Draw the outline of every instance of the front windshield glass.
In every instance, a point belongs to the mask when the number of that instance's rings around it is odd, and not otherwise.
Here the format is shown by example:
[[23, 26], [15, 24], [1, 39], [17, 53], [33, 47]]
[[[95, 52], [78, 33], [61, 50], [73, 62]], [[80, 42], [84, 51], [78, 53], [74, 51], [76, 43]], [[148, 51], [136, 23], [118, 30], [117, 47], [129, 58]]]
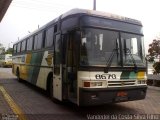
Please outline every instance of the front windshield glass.
[[144, 50], [143, 45], [142, 39], [143, 40], [142, 36], [138, 35], [131, 34], [125, 33], [121, 33], [122, 46], [123, 52], [123, 60], [124, 66], [134, 66], [134, 64], [137, 66], [142, 66], [146, 65], [144, 63], [144, 52], [143, 54]]
[[81, 47], [80, 58], [80, 65], [85, 66], [106, 66], [109, 59], [113, 59], [110, 62], [110, 66], [114, 67], [115, 66], [120, 66], [120, 61], [119, 44], [119, 36], [118, 32], [106, 30], [90, 28], [87, 28], [82, 31]]

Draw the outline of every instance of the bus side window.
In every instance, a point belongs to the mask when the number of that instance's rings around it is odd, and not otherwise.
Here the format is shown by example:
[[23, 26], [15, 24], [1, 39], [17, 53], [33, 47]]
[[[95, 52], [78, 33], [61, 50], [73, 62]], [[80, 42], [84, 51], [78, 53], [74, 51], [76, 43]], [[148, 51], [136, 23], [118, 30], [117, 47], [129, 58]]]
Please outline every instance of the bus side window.
[[21, 42], [18, 43], [17, 52], [20, 52], [21, 50]]
[[14, 49], [13, 53], [16, 53], [17, 51], [17, 45], [16, 43], [13, 47], [13, 51]]
[[45, 43], [45, 47], [49, 47], [53, 46], [53, 42], [54, 32], [54, 27], [53, 26], [48, 29], [46, 31]]
[[22, 43], [21, 52], [22, 50], [22, 52], [26, 50], [26, 41], [25, 39]]
[[34, 50], [41, 49], [43, 45], [42, 46], [43, 42], [43, 32], [41, 32], [37, 34], [34, 36]]
[[33, 46], [33, 36], [31, 37], [27, 40], [27, 50], [32, 50]]
[[35, 35], [34, 38], [34, 50], [38, 49], [37, 48], [38, 40], [38, 35]]
[[37, 49], [41, 49], [43, 45], [43, 32], [40, 32], [38, 35], [38, 39], [37, 44], [38, 42], [37, 46]]

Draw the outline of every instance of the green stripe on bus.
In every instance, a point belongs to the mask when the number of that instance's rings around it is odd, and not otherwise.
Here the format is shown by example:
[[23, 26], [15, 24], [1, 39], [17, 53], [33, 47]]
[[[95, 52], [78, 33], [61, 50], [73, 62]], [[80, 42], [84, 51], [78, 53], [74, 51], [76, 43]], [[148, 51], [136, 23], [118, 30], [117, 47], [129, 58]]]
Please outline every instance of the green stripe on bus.
[[41, 65], [44, 53], [45, 52], [39, 52], [37, 53], [33, 53], [31, 59], [31, 63], [29, 63], [33, 65], [34, 66], [30, 66], [28, 73], [29, 71], [29, 81], [34, 84], [38, 83], [37, 82], [38, 77], [40, 69], [40, 67], [37, 67]]
[[130, 72], [122, 72], [120, 79], [129, 79]]
[[137, 73], [133, 72], [130, 72], [129, 79], [136, 79], [137, 77]]

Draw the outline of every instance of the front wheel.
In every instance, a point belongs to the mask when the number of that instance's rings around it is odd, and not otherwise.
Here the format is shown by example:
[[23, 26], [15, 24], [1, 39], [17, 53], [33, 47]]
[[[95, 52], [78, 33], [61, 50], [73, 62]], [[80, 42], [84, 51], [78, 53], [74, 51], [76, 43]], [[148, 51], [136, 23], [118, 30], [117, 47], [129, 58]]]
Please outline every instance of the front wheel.
[[49, 88], [49, 94], [50, 98], [53, 98], [53, 77], [50, 77]]
[[17, 69], [16, 74], [18, 82], [22, 82], [22, 79], [20, 77], [19, 69]]

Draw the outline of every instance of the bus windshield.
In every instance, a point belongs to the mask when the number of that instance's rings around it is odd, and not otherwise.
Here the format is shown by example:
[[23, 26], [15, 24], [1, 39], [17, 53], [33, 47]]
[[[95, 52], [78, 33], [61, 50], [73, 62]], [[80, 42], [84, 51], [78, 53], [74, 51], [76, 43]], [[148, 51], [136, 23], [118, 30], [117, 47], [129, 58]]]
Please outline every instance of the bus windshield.
[[134, 66], [132, 65], [136, 64], [136, 66], [144, 66], [144, 50], [142, 42], [143, 38], [141, 37], [143, 36], [137, 35], [126, 33], [121, 33], [122, 48], [123, 50], [123, 60], [124, 66]]
[[[143, 48], [144, 50], [142, 43], [142, 36], [138, 35], [131, 34], [118, 32], [116, 31], [99, 29], [89, 28], [85, 28], [82, 32], [81, 44], [80, 61], [80, 65], [83, 66], [104, 66], [104, 67], [109, 64], [111, 65], [108, 67], [116, 67], [127, 66], [131, 66], [135, 67], [135, 63], [136, 65], [137, 66], [142, 66], [146, 65], [143, 62]], [[120, 55], [123, 55], [123, 57], [120, 57]], [[119, 46], [122, 45], [121, 47]], [[120, 43], [121, 41], [121, 45]]]

